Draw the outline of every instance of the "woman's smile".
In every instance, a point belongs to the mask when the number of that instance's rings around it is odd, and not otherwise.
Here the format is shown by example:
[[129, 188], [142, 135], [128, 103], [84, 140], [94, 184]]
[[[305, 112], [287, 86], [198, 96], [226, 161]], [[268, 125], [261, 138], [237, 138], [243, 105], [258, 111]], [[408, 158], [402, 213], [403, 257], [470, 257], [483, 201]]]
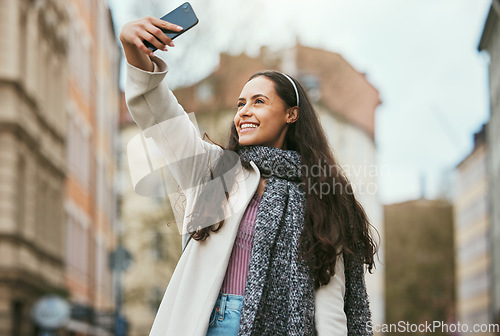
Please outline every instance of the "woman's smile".
[[240, 126], [240, 133], [250, 132], [256, 130], [259, 126], [259, 125], [252, 123], [248, 123], [243, 122]]
[[241, 129], [240, 133], [250, 132], [255, 130], [255, 127], [249, 127], [251, 128]]

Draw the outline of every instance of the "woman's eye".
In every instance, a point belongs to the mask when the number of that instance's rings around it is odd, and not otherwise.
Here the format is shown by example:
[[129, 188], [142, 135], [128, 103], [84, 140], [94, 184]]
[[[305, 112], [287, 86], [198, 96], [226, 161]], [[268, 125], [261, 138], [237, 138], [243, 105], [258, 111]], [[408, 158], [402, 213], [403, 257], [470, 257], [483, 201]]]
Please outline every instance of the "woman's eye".
[[238, 109], [239, 108], [245, 105], [243, 102], [238, 102], [237, 105]]
[[263, 103], [265, 102], [261, 99], [258, 99], [254, 102], [257, 103]]

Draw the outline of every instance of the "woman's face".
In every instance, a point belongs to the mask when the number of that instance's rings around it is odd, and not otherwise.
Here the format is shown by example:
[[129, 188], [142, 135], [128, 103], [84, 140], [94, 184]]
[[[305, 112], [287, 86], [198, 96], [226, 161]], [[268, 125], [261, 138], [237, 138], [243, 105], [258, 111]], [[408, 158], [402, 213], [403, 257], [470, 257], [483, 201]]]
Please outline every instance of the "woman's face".
[[241, 146], [254, 145], [261, 145], [282, 148], [288, 125], [286, 120], [291, 120], [290, 116], [286, 113], [286, 105], [276, 92], [273, 81], [264, 76], [260, 76], [248, 81], [243, 88], [237, 103], [237, 112], [235, 116], [234, 121], [239, 137], [239, 142]]

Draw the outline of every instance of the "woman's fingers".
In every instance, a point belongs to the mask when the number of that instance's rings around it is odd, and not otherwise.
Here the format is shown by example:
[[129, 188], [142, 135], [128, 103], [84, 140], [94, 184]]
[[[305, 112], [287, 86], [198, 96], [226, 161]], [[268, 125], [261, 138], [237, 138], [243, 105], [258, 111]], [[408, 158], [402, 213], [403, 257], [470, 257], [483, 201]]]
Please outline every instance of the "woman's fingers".
[[153, 35], [150, 32], [146, 31], [141, 31], [139, 37], [143, 40], [148, 42], [157, 48], [157, 49], [164, 50], [166, 46]]
[[164, 20], [152, 17], [147, 18], [151, 24], [147, 26], [148, 31], [162, 41], [165, 46], [168, 45], [173, 47], [174, 45], [173, 41], [161, 30], [167, 30], [175, 32], [183, 31], [183, 27], [177, 25]]
[[154, 56], [154, 53], [148, 48], [147, 48], [142, 39], [136, 36], [135, 36], [133, 40], [133, 44], [139, 48], [137, 49], [139, 49], [147, 55], [150, 56]]
[[151, 23], [156, 26], [162, 29], [170, 30], [171, 31], [178, 32], [183, 30], [183, 27], [177, 25], [169, 22], [167, 21], [152, 17], [149, 17]]
[[182, 27], [160, 19], [149, 16], [125, 24], [120, 33], [120, 40], [124, 43], [134, 45], [146, 54], [151, 56], [153, 54], [151, 50], [146, 47], [143, 41], [147, 41], [153, 45], [158, 49], [166, 51], [167, 50], [166, 45], [173, 47], [174, 45], [171, 39], [163, 33], [162, 29], [168, 30], [176, 32], [182, 31]]
[[172, 47], [174, 46], [172, 40], [166, 35], [164, 33], [161, 29], [151, 24], [146, 27], [146, 29], [149, 33], [153, 35], [163, 43], [163, 48], [158, 48], [163, 50], [166, 45], [168, 45]]

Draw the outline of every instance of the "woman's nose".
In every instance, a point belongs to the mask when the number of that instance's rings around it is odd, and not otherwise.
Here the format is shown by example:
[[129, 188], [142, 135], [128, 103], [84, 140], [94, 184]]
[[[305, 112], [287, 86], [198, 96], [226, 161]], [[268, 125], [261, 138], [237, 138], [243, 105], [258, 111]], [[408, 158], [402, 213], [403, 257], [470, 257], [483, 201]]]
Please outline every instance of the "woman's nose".
[[251, 109], [251, 108], [246, 105], [242, 106], [240, 110], [238, 112], [239, 116], [247, 116], [252, 114]]

